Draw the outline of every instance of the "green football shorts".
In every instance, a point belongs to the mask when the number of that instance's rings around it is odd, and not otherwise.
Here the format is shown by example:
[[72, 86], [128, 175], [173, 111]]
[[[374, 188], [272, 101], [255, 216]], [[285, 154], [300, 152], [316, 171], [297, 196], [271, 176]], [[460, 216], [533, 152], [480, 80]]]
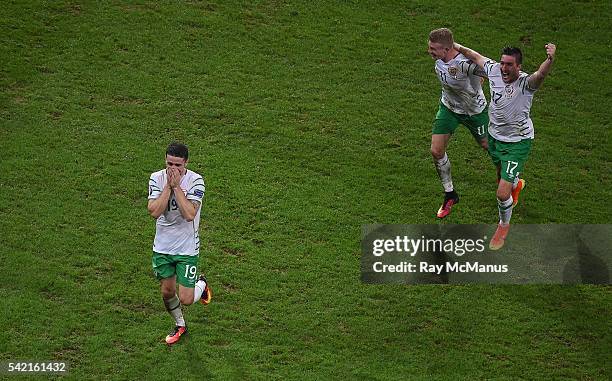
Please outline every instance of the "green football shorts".
[[489, 135], [488, 140], [488, 152], [492, 159], [495, 166], [500, 167], [500, 172], [501, 178], [509, 182], [513, 182], [515, 178], [522, 172], [530, 152], [532, 143], [532, 139], [524, 139], [518, 142], [505, 142], [497, 140]]
[[153, 252], [152, 260], [153, 270], [155, 275], [158, 280], [169, 278], [175, 275], [177, 276], [177, 282], [184, 287], [194, 288], [198, 275], [197, 268], [198, 260], [198, 256], [178, 255], [172, 255]]
[[487, 127], [489, 123], [488, 113], [488, 109], [486, 108], [479, 114], [471, 116], [463, 114], [454, 113], [443, 104], [441, 102], [433, 124], [432, 134], [453, 134], [460, 123], [467, 127], [475, 139], [479, 142], [487, 138]]

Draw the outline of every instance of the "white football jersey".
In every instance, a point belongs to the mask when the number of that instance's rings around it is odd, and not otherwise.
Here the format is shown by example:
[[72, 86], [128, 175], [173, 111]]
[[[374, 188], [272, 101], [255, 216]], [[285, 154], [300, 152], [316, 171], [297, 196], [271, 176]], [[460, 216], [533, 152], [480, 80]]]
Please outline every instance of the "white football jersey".
[[[181, 214], [176, 200], [173, 193], [164, 212], [156, 221], [156, 233], [153, 246], [153, 251], [163, 254], [186, 255], [194, 256], [199, 254], [200, 241], [198, 231], [199, 227], [200, 215], [205, 189], [204, 181], [202, 176], [188, 169], [185, 175], [181, 178], [180, 186], [188, 200], [198, 201], [200, 205], [193, 221], [189, 222], [185, 220]], [[149, 194], [148, 199], [157, 199], [160, 195], [167, 182], [167, 177], [166, 170], [164, 169], [151, 174], [149, 181]]]
[[491, 136], [500, 141], [507, 142], [516, 142], [526, 139], [534, 139], [534, 130], [532, 121], [530, 117], [530, 109], [532, 105], [533, 96], [536, 90], [529, 87], [528, 81], [529, 75], [521, 71], [517, 80], [509, 84], [503, 82], [500, 68], [500, 64], [489, 59], [485, 64], [484, 68], [489, 80], [489, 84], [491, 93], [491, 99], [489, 109], [489, 126], [488, 131]]
[[459, 54], [446, 63], [439, 59], [435, 61], [435, 70], [442, 86], [441, 102], [452, 111], [458, 114], [470, 115], [475, 115], [481, 113], [485, 108], [487, 104], [481, 85], [481, 78], [485, 74], [478, 66], [461, 54]]

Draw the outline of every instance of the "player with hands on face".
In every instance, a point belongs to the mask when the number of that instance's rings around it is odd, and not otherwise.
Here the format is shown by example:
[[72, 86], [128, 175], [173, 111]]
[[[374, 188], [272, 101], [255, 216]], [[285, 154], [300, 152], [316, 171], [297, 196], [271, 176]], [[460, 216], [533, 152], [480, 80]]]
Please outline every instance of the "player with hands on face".
[[179, 341], [180, 337], [187, 332], [182, 306], [200, 301], [204, 304], [210, 303], [212, 293], [203, 274], [198, 277], [198, 261], [200, 245], [199, 230], [200, 213], [205, 187], [202, 176], [186, 168], [188, 161], [188, 148], [180, 143], [171, 143], [166, 150], [166, 168], [151, 174], [149, 181], [148, 212], [156, 221], [156, 232], [153, 247], [152, 263], [155, 276], [159, 280], [161, 293], [166, 309], [175, 321], [175, 327], [165, 339], [166, 344], [171, 345]]

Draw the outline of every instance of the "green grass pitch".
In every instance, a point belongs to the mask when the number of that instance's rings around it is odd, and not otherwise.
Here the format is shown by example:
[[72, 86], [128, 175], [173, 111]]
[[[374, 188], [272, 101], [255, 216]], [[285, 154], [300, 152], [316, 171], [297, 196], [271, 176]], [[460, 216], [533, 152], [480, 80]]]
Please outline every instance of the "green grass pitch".
[[[430, 29], [446, 26], [454, 30], [456, 40], [496, 60], [505, 44], [517, 45], [524, 50], [524, 71], [533, 72], [545, 57], [543, 45], [549, 41], [557, 43], [557, 61], [531, 107], [537, 137], [524, 173], [529, 184], [513, 216], [513, 223], [611, 223], [611, 137], [608, 113], [612, 94], [610, 2], [601, 1], [516, 2], [352, 1], [175, 1], [3, 1], [0, 16], [0, 360], [62, 360], [71, 363], [70, 379], [353, 379], [386, 380], [563, 379], [606, 380], [611, 377], [611, 295], [609, 286], [409, 286], [360, 284], [359, 269], [361, 225], [370, 223], [433, 224], [442, 195], [429, 152], [431, 125], [441, 90], [425, 47]], [[148, 174], [163, 167], [163, 152], [170, 140], [183, 140], [191, 148], [190, 168], [205, 175], [207, 190], [201, 225], [201, 262], [215, 291], [212, 305], [187, 307], [188, 339], [171, 348], [161, 342], [173, 323], [165, 311], [150, 265], [154, 223], [146, 211]], [[459, 129], [449, 148], [455, 185], [462, 198], [447, 223], [496, 223], [495, 174], [488, 157], [474, 143], [466, 129]]]

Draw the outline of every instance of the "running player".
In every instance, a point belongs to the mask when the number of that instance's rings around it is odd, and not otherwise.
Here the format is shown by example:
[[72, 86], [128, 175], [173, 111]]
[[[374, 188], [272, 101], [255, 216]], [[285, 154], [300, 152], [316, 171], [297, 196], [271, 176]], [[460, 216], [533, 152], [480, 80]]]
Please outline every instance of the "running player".
[[187, 330], [182, 310], [182, 305], [188, 305], [200, 301], [204, 304], [210, 303], [212, 293], [203, 275], [197, 276], [197, 271], [200, 241], [198, 232], [201, 206], [205, 189], [202, 176], [186, 168], [188, 161], [188, 147], [179, 143], [171, 143], [166, 150], [166, 168], [152, 174], [149, 179], [148, 212], [156, 221], [156, 232], [153, 248], [152, 264], [155, 275], [160, 282], [161, 292], [166, 309], [175, 321], [175, 327], [165, 338], [166, 343], [170, 345], [176, 343]]
[[450, 213], [453, 206], [459, 202], [459, 197], [453, 186], [450, 161], [446, 152], [449, 140], [460, 123], [466, 126], [481, 147], [487, 151], [487, 139], [486, 128], [488, 124], [487, 103], [481, 87], [485, 72], [453, 47], [454, 42], [452, 33], [447, 27], [430, 31], [428, 45], [428, 52], [435, 61], [435, 70], [442, 87], [442, 92], [438, 111], [433, 124], [431, 146], [431, 152], [433, 160], [445, 193], [443, 202], [437, 213], [437, 218], [444, 218]]
[[497, 192], [499, 223], [496, 231], [489, 244], [491, 250], [498, 250], [503, 246], [508, 233], [512, 210], [518, 201], [519, 194], [526, 184], [524, 180], [519, 178], [529, 155], [534, 137], [534, 129], [530, 114], [533, 96], [551, 70], [557, 47], [551, 43], [544, 45], [547, 57], [536, 72], [530, 75], [521, 71], [522, 53], [518, 47], [504, 47], [499, 63], [487, 58], [472, 50], [455, 43], [454, 47], [484, 70], [489, 80], [491, 99], [489, 111], [489, 152], [496, 167], [499, 181]]

